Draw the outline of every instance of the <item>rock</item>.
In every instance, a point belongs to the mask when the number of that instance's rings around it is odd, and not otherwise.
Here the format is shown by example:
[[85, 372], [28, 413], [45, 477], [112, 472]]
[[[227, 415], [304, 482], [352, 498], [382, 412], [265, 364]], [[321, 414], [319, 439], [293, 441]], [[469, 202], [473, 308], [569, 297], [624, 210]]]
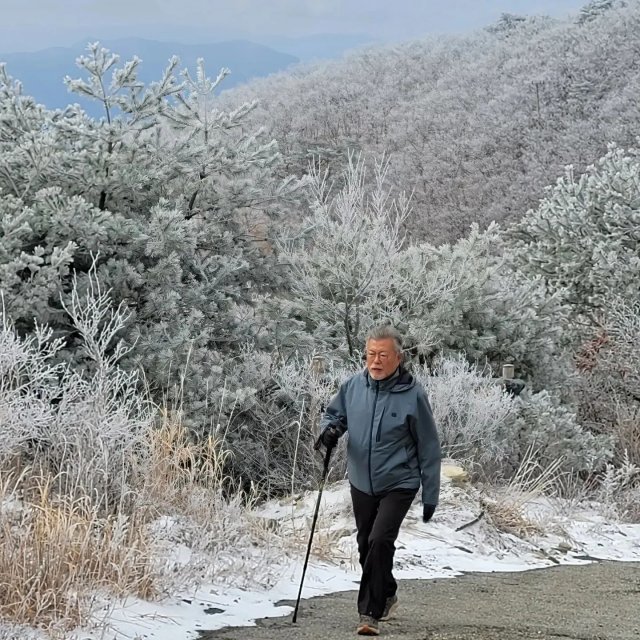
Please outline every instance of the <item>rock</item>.
[[441, 475], [448, 480], [454, 485], [462, 486], [469, 481], [469, 474], [465, 469], [458, 465], [451, 463], [443, 463], [441, 469]]

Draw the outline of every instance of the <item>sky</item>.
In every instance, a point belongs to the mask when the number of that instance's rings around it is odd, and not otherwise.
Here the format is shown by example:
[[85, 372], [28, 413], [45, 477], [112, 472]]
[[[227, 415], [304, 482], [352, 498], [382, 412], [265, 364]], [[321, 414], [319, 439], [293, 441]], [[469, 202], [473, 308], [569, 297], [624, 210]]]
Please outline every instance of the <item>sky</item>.
[[297, 38], [320, 34], [362, 34], [383, 42], [395, 42], [417, 38], [428, 34], [462, 32], [485, 26], [496, 20], [502, 13], [529, 14], [545, 14], [560, 17], [577, 12], [588, 0], [393, 0], [245, 0], [89, 0], [0, 0], [1, 11], [0, 30], [0, 52], [34, 51], [53, 46], [70, 46], [88, 37], [108, 38], [136, 36], [159, 40], [189, 43], [204, 43], [236, 38], [258, 39], [276, 36]]

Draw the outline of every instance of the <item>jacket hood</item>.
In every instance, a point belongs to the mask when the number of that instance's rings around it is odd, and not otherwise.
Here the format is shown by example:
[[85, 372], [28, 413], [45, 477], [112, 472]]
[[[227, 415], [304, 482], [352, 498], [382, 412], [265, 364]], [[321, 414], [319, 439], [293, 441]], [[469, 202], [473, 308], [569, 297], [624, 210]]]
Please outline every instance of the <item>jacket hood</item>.
[[[383, 388], [388, 388], [389, 392], [394, 393], [399, 393], [407, 391], [414, 387], [416, 385], [416, 381], [413, 375], [401, 365], [390, 377], [380, 381], [379, 382]], [[366, 368], [365, 367], [363, 374], [367, 386], [372, 386], [376, 381], [371, 378]]]

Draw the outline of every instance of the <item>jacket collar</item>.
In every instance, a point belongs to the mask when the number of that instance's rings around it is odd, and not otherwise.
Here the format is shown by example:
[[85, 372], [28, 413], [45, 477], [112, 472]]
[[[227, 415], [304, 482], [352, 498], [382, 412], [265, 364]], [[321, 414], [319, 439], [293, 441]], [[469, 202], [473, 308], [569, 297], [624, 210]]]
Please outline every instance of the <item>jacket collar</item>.
[[413, 376], [401, 365], [388, 377], [379, 381], [374, 380], [369, 374], [368, 370], [365, 368], [363, 372], [367, 386], [376, 388], [380, 391], [401, 392], [413, 387], [415, 383]]

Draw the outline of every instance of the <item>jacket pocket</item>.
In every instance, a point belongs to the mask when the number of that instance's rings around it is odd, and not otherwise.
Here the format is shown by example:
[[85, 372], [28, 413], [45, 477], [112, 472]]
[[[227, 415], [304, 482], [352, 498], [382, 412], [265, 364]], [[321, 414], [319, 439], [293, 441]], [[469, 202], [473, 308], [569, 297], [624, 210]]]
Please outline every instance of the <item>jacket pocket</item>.
[[403, 464], [404, 467], [409, 469], [412, 468], [411, 460], [410, 458], [408, 449], [406, 445], [403, 447], [404, 453], [404, 459], [405, 457]]

